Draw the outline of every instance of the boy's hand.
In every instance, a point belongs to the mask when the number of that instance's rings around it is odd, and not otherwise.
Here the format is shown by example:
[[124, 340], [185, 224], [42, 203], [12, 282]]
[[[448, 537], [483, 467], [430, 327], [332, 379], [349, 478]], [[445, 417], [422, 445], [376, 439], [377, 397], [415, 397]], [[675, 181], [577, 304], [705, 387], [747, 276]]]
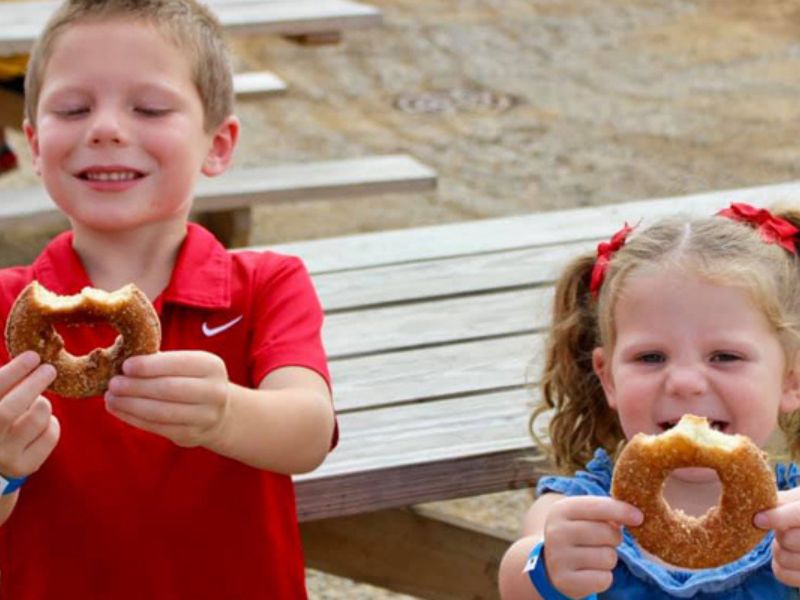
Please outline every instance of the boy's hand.
[[20, 477], [27, 476], [38, 470], [55, 448], [60, 436], [60, 424], [53, 414], [51, 402], [41, 395], [56, 377], [56, 370], [52, 365], [42, 364], [39, 356], [35, 352], [29, 351], [19, 355], [0, 368], [0, 474], [6, 477]]
[[123, 375], [113, 377], [105, 396], [108, 411], [130, 425], [163, 436], [182, 447], [207, 446], [220, 436], [228, 413], [229, 401], [229, 384], [226, 366], [221, 358], [205, 351], [171, 351], [128, 358], [123, 365]]
[[544, 535], [544, 548], [547, 573], [551, 583], [563, 594], [573, 598], [580, 598], [609, 589], [612, 583], [612, 572], [617, 562], [617, 547], [622, 541], [621, 524], [636, 526], [641, 523], [642, 516], [639, 510], [626, 503], [611, 498], [586, 496], [576, 496], [561, 499], [553, 504], [545, 522]]
[[800, 488], [795, 488], [791, 490], [778, 492], [778, 507], [757, 514], [754, 519], [754, 525], [763, 529], [774, 529], [776, 534], [772, 546], [772, 569], [776, 578], [786, 585], [792, 587], [800, 587]]

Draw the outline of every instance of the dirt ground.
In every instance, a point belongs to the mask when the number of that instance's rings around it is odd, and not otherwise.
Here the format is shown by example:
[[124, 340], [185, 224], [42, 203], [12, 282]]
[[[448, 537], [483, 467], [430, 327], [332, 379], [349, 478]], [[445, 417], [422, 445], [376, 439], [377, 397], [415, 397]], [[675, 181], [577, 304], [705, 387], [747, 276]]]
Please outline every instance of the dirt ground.
[[[793, 0], [405, 0], [367, 0], [382, 9], [386, 21], [381, 28], [349, 32], [337, 46], [308, 47], [273, 38], [238, 40], [233, 44], [238, 70], [272, 69], [290, 85], [284, 96], [241, 102], [237, 109], [244, 125], [238, 164], [251, 165], [401, 152], [411, 154], [438, 170], [440, 186], [432, 193], [291, 204], [258, 210], [254, 243], [268, 243], [597, 204], [786, 181], [800, 177], [800, 102], [800, 3]], [[517, 492], [448, 503], [444, 506], [457, 514], [513, 530], [530, 499], [526, 492]], [[378, 600], [408, 598], [311, 571], [308, 584], [313, 598], [321, 600], [346, 598]], [[0, 265], [29, 260], [47, 236], [20, 231], [0, 235]], [[27, 164], [16, 174], [0, 179], [0, 189], [29, 185], [36, 179]], [[20, 147], [20, 135], [11, 138]]]

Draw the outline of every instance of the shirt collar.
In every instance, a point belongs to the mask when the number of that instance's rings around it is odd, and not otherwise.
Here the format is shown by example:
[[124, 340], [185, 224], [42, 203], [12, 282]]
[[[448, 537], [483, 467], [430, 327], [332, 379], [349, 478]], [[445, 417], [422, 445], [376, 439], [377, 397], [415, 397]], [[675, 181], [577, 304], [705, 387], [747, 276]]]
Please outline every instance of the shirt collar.
[[[187, 232], [178, 254], [169, 283], [159, 298], [160, 302], [173, 303], [202, 308], [220, 309], [229, 308], [231, 304], [231, 256], [209, 231], [193, 223], [187, 223]], [[78, 294], [82, 288], [92, 284], [78, 255], [72, 245], [73, 233], [68, 231], [57, 236], [45, 249], [32, 265], [34, 277], [48, 289], [60, 295]]]

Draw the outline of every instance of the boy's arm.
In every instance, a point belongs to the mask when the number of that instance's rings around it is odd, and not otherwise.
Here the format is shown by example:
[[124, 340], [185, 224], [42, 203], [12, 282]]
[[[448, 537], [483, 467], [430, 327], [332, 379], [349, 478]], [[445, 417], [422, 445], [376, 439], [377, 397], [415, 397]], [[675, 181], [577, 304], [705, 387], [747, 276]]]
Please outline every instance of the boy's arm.
[[268, 374], [256, 390], [229, 383], [228, 413], [219, 436], [206, 446], [210, 450], [258, 468], [286, 474], [295, 474], [311, 471], [322, 462], [330, 448], [334, 425], [334, 413], [329, 388], [323, 377], [310, 369], [299, 367], [281, 367]]

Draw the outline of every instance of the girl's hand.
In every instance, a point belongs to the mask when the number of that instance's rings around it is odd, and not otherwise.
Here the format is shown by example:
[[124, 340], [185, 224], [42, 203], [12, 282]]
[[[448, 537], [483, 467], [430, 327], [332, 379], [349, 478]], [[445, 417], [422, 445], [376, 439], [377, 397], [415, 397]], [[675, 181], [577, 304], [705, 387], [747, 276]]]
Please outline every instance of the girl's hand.
[[643, 516], [638, 509], [626, 503], [606, 497], [576, 496], [563, 498], [553, 504], [546, 518], [544, 532], [544, 548], [547, 571], [550, 582], [563, 594], [573, 598], [580, 598], [609, 589], [612, 583], [612, 572], [617, 562], [617, 547], [622, 541], [621, 525], [637, 526], [641, 523]]
[[791, 490], [778, 492], [778, 504], [776, 508], [758, 513], [754, 519], [754, 525], [760, 529], [775, 529], [775, 538], [772, 545], [772, 566], [773, 572], [777, 579], [786, 585], [792, 587], [800, 587], [800, 487]]
[[229, 382], [226, 367], [222, 359], [215, 355], [204, 351], [171, 351], [128, 358], [123, 365], [123, 374], [112, 378], [105, 396], [107, 410], [130, 425], [162, 436], [183, 447], [205, 446], [211, 444], [222, 434], [229, 407]]
[[60, 424], [53, 414], [51, 402], [41, 395], [56, 377], [56, 370], [52, 365], [42, 364], [39, 356], [35, 352], [29, 351], [19, 355], [0, 368], [0, 474], [6, 477], [20, 477], [27, 476], [38, 470], [55, 448], [60, 437]]

